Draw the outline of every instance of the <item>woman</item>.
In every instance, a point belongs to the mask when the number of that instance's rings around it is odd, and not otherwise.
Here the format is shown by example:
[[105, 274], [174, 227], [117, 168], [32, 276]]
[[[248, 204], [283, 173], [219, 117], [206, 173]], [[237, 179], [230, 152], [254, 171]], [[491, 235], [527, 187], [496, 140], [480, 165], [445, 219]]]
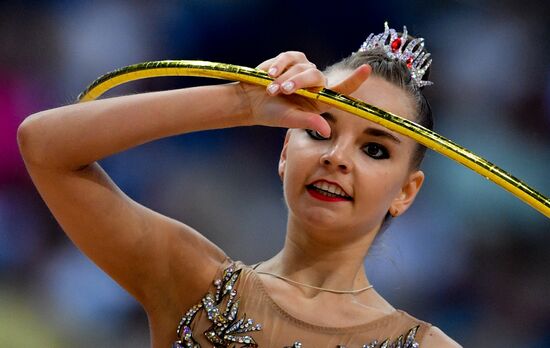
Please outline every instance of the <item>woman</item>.
[[[384, 33], [368, 39], [359, 52], [331, 67], [325, 75], [300, 52], [285, 52], [259, 66], [276, 79], [267, 89], [240, 83], [134, 95], [67, 106], [38, 113], [26, 119], [18, 130], [18, 141], [30, 175], [49, 208], [72, 241], [99, 266], [135, 297], [148, 313], [153, 347], [165, 347], [172, 343], [178, 347], [218, 346], [325, 347], [345, 346], [454, 347], [459, 346], [438, 329], [393, 308], [370, 285], [364, 270], [363, 260], [376, 235], [388, 220], [402, 214], [410, 207], [424, 180], [424, 174], [418, 169], [424, 149], [413, 141], [373, 123], [292, 94], [300, 88], [329, 86], [336, 91], [353, 96], [383, 109], [429, 126], [431, 122], [430, 108], [419, 90], [428, 83], [423, 78], [427, 56], [420, 45], [407, 54], [407, 34], [398, 35], [387, 27]], [[201, 130], [250, 125], [289, 127], [280, 157], [279, 170], [289, 211], [286, 240], [283, 250], [271, 259], [251, 267], [229, 260], [224, 252], [189, 226], [161, 215], [130, 200], [109, 178], [96, 161], [118, 152], [159, 138]]]

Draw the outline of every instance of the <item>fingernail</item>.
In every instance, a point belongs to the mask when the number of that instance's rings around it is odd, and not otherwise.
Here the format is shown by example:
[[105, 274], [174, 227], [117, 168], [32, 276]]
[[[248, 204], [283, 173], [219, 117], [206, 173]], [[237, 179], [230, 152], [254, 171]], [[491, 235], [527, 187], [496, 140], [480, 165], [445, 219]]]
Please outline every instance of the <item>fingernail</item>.
[[279, 91], [279, 84], [273, 83], [267, 87], [267, 89], [268, 93], [273, 95]]
[[293, 81], [287, 81], [282, 84], [282, 89], [286, 92], [291, 92], [294, 88], [295, 85]]
[[272, 67], [268, 70], [268, 74], [271, 76], [275, 76], [278, 70], [276, 67]]

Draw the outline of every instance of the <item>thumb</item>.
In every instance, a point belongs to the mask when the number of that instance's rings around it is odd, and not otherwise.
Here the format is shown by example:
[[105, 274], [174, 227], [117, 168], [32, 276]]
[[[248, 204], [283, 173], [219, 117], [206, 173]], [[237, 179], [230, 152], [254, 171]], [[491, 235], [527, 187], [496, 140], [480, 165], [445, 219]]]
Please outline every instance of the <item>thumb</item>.
[[369, 77], [372, 71], [371, 66], [367, 64], [363, 64], [352, 72], [347, 78], [335, 85], [329, 88], [341, 94], [348, 95], [352, 93], [359, 88], [364, 81]]
[[326, 119], [318, 114], [295, 109], [287, 112], [284, 116], [284, 122], [283, 120], [284, 127], [290, 128], [294, 128], [309, 129], [316, 131], [324, 137], [329, 137], [331, 133], [331, 128]]

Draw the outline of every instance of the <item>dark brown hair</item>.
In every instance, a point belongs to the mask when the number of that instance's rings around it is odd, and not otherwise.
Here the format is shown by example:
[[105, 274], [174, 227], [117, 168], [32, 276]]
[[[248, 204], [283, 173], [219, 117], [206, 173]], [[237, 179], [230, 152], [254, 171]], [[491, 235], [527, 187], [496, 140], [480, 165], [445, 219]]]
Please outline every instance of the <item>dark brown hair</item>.
[[[356, 52], [331, 66], [327, 68], [327, 73], [333, 70], [338, 70], [342, 69], [353, 70], [364, 64], [370, 65], [372, 69], [372, 75], [380, 77], [397, 86], [403, 89], [412, 97], [415, 102], [416, 110], [416, 122], [421, 125], [433, 131], [433, 118], [431, 108], [427, 100], [423, 94], [422, 89], [413, 84], [411, 73], [409, 69], [404, 62], [397, 59], [388, 57], [382, 49], [374, 49], [368, 51]], [[426, 149], [423, 145], [417, 143], [417, 148], [411, 160], [411, 168], [418, 169], [425, 155]], [[430, 69], [429, 68], [422, 79], [427, 79], [429, 76]]]
[[[422, 92], [422, 87], [418, 87], [413, 83], [411, 73], [405, 62], [390, 57], [381, 49], [373, 49], [366, 51], [356, 52], [331, 66], [326, 69], [327, 74], [334, 70], [338, 70], [342, 69], [353, 70], [364, 64], [370, 65], [372, 69], [372, 75], [380, 77], [401, 88], [411, 96], [415, 102], [416, 110], [416, 122], [421, 125], [433, 131], [433, 118], [431, 108], [428, 101]], [[426, 152], [426, 147], [417, 143], [416, 149], [411, 160], [411, 168], [414, 170], [419, 169]], [[392, 219], [392, 215], [388, 212], [385, 216], [380, 229], [377, 235], [378, 236], [388, 228]], [[428, 69], [422, 78], [426, 81], [429, 77], [430, 69]], [[409, 41], [413, 37], [409, 37]]]

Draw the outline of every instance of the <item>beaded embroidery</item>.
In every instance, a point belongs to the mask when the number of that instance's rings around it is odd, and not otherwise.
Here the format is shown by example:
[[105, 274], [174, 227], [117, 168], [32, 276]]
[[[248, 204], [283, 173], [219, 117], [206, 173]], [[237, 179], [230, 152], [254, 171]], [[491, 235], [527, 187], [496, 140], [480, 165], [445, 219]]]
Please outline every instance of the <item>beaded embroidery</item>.
[[[420, 326], [417, 326], [410, 329], [406, 335], [406, 339], [403, 334], [397, 338], [392, 344], [389, 338], [379, 343], [379, 341], [375, 340], [370, 343], [363, 345], [362, 348], [420, 348], [419, 343], [415, 339], [416, 334]], [[302, 342], [297, 341], [291, 346], [283, 347], [285, 348], [303, 348]], [[347, 348], [347, 346], [339, 345], [335, 348]]]
[[[258, 347], [256, 341], [246, 333], [262, 330], [262, 324], [256, 324], [244, 314], [241, 319], [237, 319], [240, 300], [236, 298], [237, 294], [235, 285], [243, 269], [235, 269], [234, 263], [224, 270], [222, 279], [216, 279], [213, 283], [216, 288], [215, 294], [207, 293], [199, 303], [189, 309], [180, 321], [177, 330], [177, 340], [173, 343], [172, 348], [201, 348], [200, 344], [195, 340], [190, 326], [199, 311], [205, 310], [208, 320], [212, 323], [210, 327], [204, 334], [207, 340], [212, 343], [214, 348], [244, 347]], [[362, 346], [362, 348], [419, 348], [419, 344], [415, 339], [419, 326], [410, 329], [406, 335], [401, 335], [392, 343], [389, 338], [381, 342], [375, 340]], [[290, 345], [283, 348], [302, 348], [302, 342], [297, 341]], [[346, 346], [339, 345], [335, 348], [346, 348]]]
[[[242, 347], [257, 347], [255, 340], [250, 336], [244, 334], [254, 331], [261, 330], [261, 324], [254, 325], [253, 319], [247, 319], [245, 314], [241, 319], [237, 319], [238, 311], [240, 302], [236, 298], [237, 292], [235, 289], [235, 285], [241, 272], [241, 269], [235, 271], [233, 264], [224, 270], [223, 278], [214, 280], [216, 291], [214, 295], [207, 293], [202, 299], [200, 303], [192, 307], [182, 318], [177, 329], [177, 334], [178, 340], [173, 344], [172, 348], [201, 348], [200, 344], [193, 338], [193, 334], [190, 326], [199, 310], [203, 309], [206, 313], [208, 318], [212, 323], [210, 327], [204, 334], [207, 339], [213, 344], [215, 348], [230, 347], [237, 347], [236, 343]], [[227, 298], [224, 309], [222, 301]]]

